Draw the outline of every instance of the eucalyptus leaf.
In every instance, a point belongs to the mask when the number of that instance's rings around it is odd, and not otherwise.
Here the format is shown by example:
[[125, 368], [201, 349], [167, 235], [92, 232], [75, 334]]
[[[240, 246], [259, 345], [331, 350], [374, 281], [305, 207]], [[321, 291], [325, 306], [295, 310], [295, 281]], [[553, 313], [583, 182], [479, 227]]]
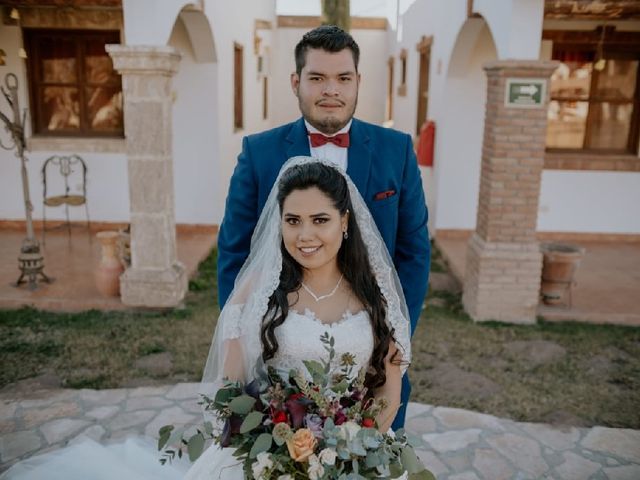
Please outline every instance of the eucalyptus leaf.
[[351, 452], [353, 454], [360, 456], [366, 456], [367, 454], [362, 442], [359, 438], [357, 438], [353, 440], [348, 442], [348, 448]]
[[365, 464], [367, 468], [374, 468], [380, 465], [381, 464], [380, 457], [376, 452], [368, 452], [365, 460]]
[[241, 415], [245, 415], [249, 413], [253, 408], [255, 403], [255, 399], [247, 395], [242, 395], [235, 398], [229, 403], [229, 409], [234, 413]]
[[343, 460], [348, 460], [350, 457], [350, 453], [348, 449], [343, 446], [339, 445], [337, 448], [337, 453], [339, 458]]
[[182, 441], [185, 429], [186, 428], [180, 428], [172, 431], [171, 435], [168, 440], [167, 444], [170, 445], [175, 445]]
[[286, 443], [286, 441], [283, 437], [279, 436], [273, 436], [273, 440], [275, 444], [279, 447]]
[[252, 430], [262, 424], [262, 421], [264, 416], [261, 412], [253, 411], [246, 417], [240, 427], [240, 433], [244, 434]]
[[390, 477], [392, 478], [396, 478], [401, 476], [404, 472], [402, 465], [396, 462], [392, 462], [389, 466]]
[[220, 388], [216, 393], [215, 398], [214, 400], [216, 404], [220, 404], [223, 405], [227, 404], [232, 396], [233, 396], [233, 392], [228, 388]]
[[407, 442], [411, 447], [415, 448], [424, 447], [425, 443], [422, 438], [416, 435], [409, 433], [406, 434]]
[[203, 424], [205, 432], [210, 436], [213, 434], [213, 426], [211, 421], [207, 421]]
[[171, 434], [171, 432], [174, 428], [174, 426], [172, 425], [167, 425], [162, 427], [161, 427], [159, 431], [158, 446], [158, 450], [162, 450], [163, 447], [167, 444]]
[[366, 435], [368, 436], [364, 436], [363, 441], [365, 448], [370, 449], [377, 449], [380, 445], [380, 441], [375, 437], [377, 436], [370, 435]]
[[346, 379], [332, 386], [332, 390], [336, 392], [336, 393], [343, 394], [345, 393], [349, 385], [349, 384]]
[[325, 442], [326, 446], [331, 447], [336, 447], [338, 443], [338, 440], [335, 438], [325, 438]]
[[411, 474], [420, 472], [426, 469], [425, 468], [420, 461], [416, 455], [413, 449], [409, 446], [405, 446], [402, 450], [401, 457], [401, 461], [404, 468], [407, 471]]
[[349, 474], [348, 473], [347, 480], [367, 480], [367, 478], [359, 474], [359, 473], [354, 472]]
[[312, 377], [315, 384], [316, 383], [320, 383], [325, 376], [324, 370], [324, 366], [320, 362], [313, 360], [304, 360], [303, 363]]
[[190, 438], [187, 447], [188, 452], [190, 461], [193, 462], [199, 458], [203, 451], [205, 442], [204, 437], [200, 432]]
[[423, 470], [423, 471], [411, 474], [409, 474], [408, 479], [409, 480], [436, 480], [435, 476], [430, 472], [427, 470]]
[[258, 454], [267, 451], [271, 448], [272, 442], [272, 436], [267, 433], [263, 433], [258, 436], [249, 453], [249, 458], [253, 459], [256, 458]]

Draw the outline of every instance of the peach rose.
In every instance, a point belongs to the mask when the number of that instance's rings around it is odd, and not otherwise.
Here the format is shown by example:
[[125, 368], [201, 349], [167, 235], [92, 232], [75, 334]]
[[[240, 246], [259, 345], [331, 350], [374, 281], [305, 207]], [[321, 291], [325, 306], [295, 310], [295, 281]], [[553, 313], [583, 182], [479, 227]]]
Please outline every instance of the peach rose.
[[291, 457], [294, 461], [301, 462], [306, 462], [311, 454], [312, 455], [317, 444], [317, 440], [311, 431], [305, 428], [301, 428], [295, 432], [291, 438], [286, 443]]

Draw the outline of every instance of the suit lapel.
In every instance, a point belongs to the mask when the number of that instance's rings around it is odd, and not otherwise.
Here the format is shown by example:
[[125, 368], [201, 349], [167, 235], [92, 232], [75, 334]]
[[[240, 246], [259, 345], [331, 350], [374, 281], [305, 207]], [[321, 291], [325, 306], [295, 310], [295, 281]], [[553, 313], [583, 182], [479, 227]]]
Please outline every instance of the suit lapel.
[[298, 121], [294, 122], [286, 138], [288, 145], [286, 148], [286, 157], [283, 161], [283, 163], [290, 158], [298, 156], [310, 156], [310, 151], [309, 142], [306, 129], [303, 118], [300, 118]]
[[354, 118], [351, 125], [350, 144], [348, 151], [348, 156], [347, 173], [354, 183], [365, 200], [368, 201], [366, 191], [370, 172], [371, 162], [371, 152], [369, 148], [369, 138], [361, 122]]

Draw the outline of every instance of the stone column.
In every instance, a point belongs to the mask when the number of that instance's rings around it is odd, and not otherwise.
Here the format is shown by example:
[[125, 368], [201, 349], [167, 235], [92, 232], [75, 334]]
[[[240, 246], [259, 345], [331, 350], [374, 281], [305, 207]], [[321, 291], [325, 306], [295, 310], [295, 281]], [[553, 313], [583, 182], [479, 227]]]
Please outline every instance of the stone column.
[[131, 219], [131, 251], [132, 265], [121, 277], [121, 299], [127, 305], [145, 307], [174, 307], [182, 301], [187, 289], [187, 278], [184, 265], [177, 260], [174, 200], [172, 145], [172, 107], [171, 92], [172, 76], [176, 73], [180, 55], [170, 46], [142, 46], [108, 45], [107, 50], [113, 59], [114, 67], [122, 76], [124, 103], [124, 113]]
[[[476, 230], [468, 244], [463, 300], [464, 309], [475, 321], [496, 320], [517, 323], [535, 323], [540, 285], [542, 258], [536, 238], [537, 211], [544, 158], [549, 88], [548, 80], [557, 65], [555, 62], [507, 60], [492, 62], [484, 66], [488, 79], [478, 210]], [[516, 83], [509, 90], [508, 83]]]

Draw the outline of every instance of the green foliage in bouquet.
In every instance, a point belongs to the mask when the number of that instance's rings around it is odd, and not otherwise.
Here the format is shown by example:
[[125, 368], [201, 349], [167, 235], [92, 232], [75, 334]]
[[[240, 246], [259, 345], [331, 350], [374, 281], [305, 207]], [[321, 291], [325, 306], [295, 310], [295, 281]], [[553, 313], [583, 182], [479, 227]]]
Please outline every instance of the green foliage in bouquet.
[[208, 439], [213, 439], [218, 445], [235, 449], [233, 454], [243, 465], [245, 478], [255, 480], [345, 480], [406, 478], [410, 480], [431, 480], [435, 478], [421, 463], [404, 431], [382, 433], [376, 427], [376, 417], [386, 406], [385, 400], [368, 395], [364, 383], [366, 371], [362, 369], [354, 376], [354, 358], [348, 353], [339, 358], [339, 370], [333, 374], [331, 365], [335, 358], [334, 339], [326, 333], [319, 338], [328, 354], [328, 360], [321, 361], [309, 360], [303, 362], [308, 372], [311, 381], [300, 371], [292, 370], [286, 380], [270, 367], [262, 376], [245, 385], [240, 382], [226, 382], [213, 399], [203, 395], [201, 403], [207, 411], [213, 412], [219, 422], [224, 425], [222, 429], [214, 429], [212, 422], [206, 422], [188, 437], [183, 429], [177, 429], [170, 425], [161, 428], [158, 449], [164, 449], [163, 463], [187, 452], [192, 462], [200, 456]]

